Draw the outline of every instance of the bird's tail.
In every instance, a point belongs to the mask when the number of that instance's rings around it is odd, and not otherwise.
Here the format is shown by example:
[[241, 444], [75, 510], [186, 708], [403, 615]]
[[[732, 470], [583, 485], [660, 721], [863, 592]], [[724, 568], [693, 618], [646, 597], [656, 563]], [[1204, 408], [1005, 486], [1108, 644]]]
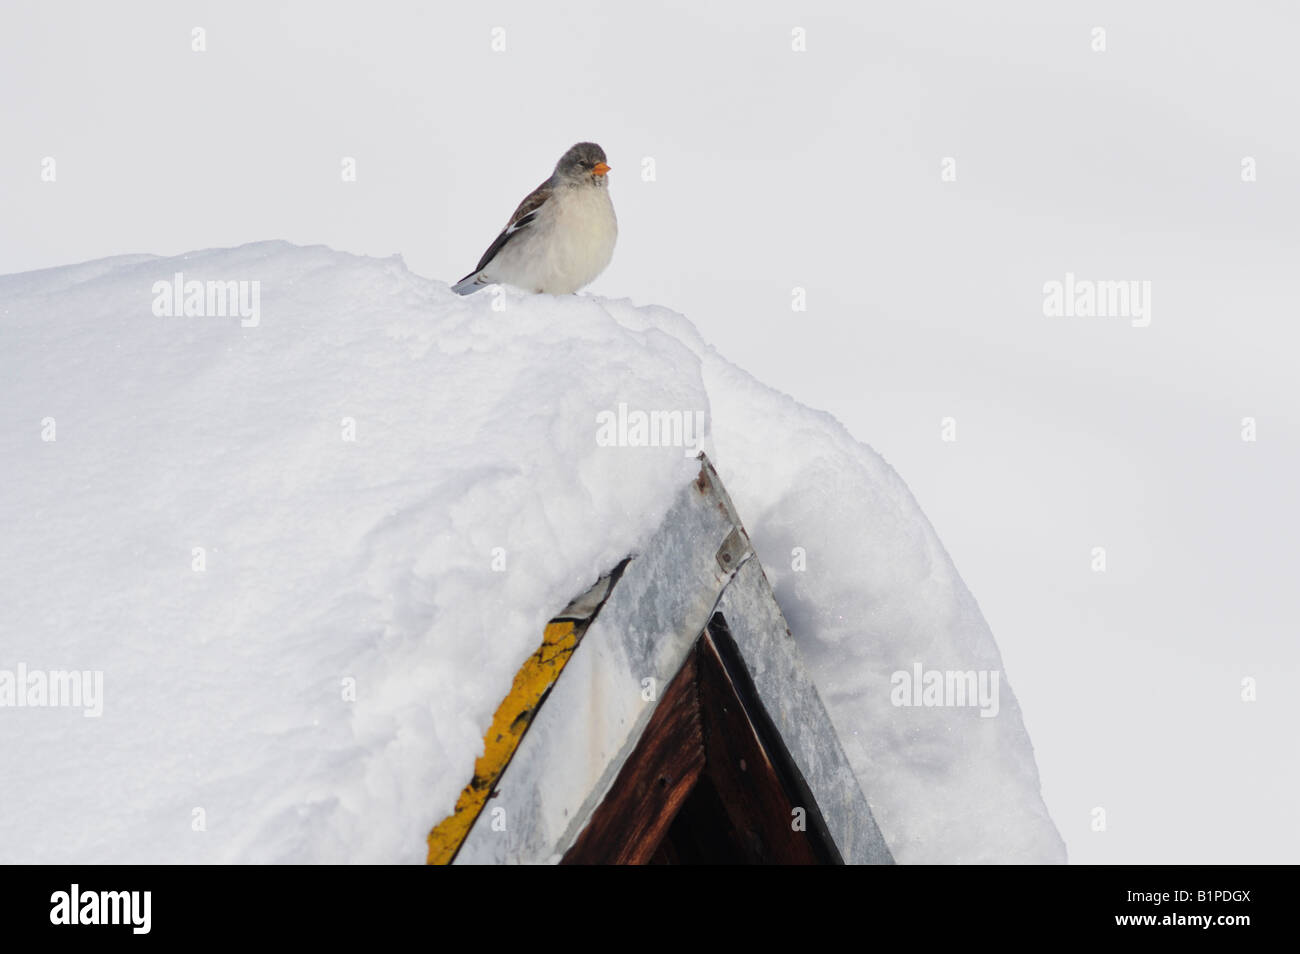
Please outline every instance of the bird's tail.
[[468, 275], [452, 286], [451, 290], [461, 295], [470, 295], [480, 290], [490, 283], [483, 276], [482, 271], [477, 271]]

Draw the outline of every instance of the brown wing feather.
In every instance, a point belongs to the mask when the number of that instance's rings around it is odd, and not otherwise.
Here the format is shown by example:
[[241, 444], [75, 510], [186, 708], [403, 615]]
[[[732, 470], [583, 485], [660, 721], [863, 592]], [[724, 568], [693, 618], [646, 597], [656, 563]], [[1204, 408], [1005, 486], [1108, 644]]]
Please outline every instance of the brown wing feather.
[[475, 268], [465, 278], [479, 272], [493, 259], [514, 235], [531, 223], [532, 218], [552, 193], [551, 180], [549, 179], [527, 196], [518, 206], [506, 226], [485, 252]]
[[540, 185], [521, 202], [513, 214], [507, 226], [507, 231], [524, 217], [537, 210], [552, 195], [551, 180], [549, 179]]

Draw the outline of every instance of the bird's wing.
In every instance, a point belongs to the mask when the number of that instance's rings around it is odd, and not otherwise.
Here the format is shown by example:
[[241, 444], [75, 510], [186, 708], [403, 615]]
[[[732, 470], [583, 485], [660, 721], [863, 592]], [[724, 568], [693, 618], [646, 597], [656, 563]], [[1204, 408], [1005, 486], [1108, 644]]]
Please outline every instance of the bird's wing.
[[484, 253], [474, 270], [461, 280], [462, 282], [484, 269], [511, 239], [534, 222], [545, 203], [552, 195], [551, 179], [548, 179], [525, 198], [516, 209], [507, 225]]

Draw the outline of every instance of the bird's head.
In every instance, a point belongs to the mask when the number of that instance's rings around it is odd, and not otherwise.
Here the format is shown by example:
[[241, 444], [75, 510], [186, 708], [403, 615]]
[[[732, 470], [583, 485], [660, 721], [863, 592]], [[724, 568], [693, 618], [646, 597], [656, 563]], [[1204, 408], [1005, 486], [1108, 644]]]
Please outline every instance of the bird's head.
[[561, 180], [577, 185], [592, 185], [603, 187], [607, 185], [606, 175], [611, 168], [606, 162], [605, 152], [599, 145], [589, 142], [583, 142], [574, 145], [562, 156], [555, 168], [555, 174]]

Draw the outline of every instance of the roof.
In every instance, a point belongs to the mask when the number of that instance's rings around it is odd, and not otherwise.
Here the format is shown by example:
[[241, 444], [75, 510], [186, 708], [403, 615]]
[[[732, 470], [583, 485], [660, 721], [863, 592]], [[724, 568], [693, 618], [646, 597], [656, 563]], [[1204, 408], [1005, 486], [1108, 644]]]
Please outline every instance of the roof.
[[485, 739], [485, 750], [453, 814], [436, 826], [430, 836], [430, 861], [464, 863], [543, 863], [560, 861], [588, 825], [632, 753], [663, 698], [658, 691], [682, 669], [702, 633], [720, 613], [725, 619], [736, 655], [773, 729], [783, 740], [801, 782], [815, 800], [819, 820], [841, 858], [848, 863], [890, 863], [892, 859], [874, 819], [862, 785], [851, 768], [743, 526], [711, 463], [702, 455], [699, 476], [682, 491], [650, 542], [559, 613], [547, 627], [541, 646], [520, 670]]

